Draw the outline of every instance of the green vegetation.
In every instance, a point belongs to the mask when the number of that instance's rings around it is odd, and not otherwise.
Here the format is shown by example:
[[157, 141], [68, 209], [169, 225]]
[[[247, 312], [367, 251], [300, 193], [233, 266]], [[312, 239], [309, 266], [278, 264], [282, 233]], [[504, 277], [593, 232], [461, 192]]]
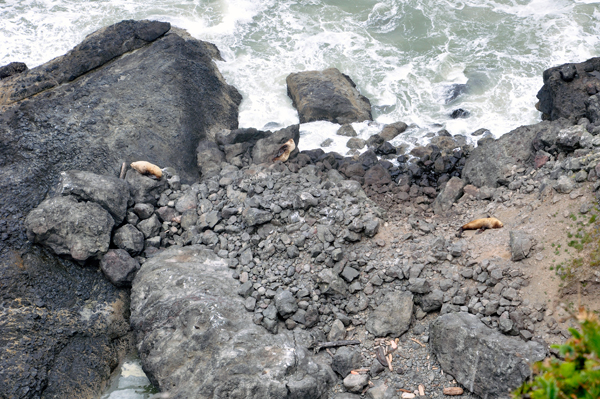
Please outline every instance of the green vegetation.
[[572, 336], [564, 345], [553, 345], [564, 359], [548, 358], [533, 365], [533, 379], [526, 382], [512, 394], [514, 399], [570, 399], [574, 398], [593, 399], [600, 398], [600, 325], [596, 315], [581, 308], [577, 317], [581, 327], [580, 331], [574, 329], [570, 329]]

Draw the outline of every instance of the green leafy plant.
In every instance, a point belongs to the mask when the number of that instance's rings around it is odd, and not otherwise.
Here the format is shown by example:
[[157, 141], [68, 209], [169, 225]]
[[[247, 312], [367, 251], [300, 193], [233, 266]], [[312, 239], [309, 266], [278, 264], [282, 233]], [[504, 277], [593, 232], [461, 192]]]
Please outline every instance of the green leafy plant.
[[553, 358], [548, 358], [541, 362], [535, 363], [532, 368], [533, 378], [512, 393], [513, 399], [595, 399], [600, 398], [600, 324], [596, 315], [587, 311], [581, 307], [576, 317], [580, 324], [580, 331], [574, 328], [568, 329], [573, 336], [565, 344], [551, 346], [559, 350], [560, 355], [564, 360]]

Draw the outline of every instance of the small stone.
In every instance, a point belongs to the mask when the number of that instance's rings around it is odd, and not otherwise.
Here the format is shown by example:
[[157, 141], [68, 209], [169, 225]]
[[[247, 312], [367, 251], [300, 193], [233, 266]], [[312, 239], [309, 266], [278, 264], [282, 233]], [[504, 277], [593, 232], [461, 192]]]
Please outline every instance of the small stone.
[[344, 378], [343, 383], [344, 386], [348, 391], [357, 393], [361, 392], [364, 387], [368, 384], [369, 376], [366, 374], [349, 374]]
[[346, 335], [346, 332], [344, 324], [338, 319], [336, 319], [332, 324], [331, 329], [327, 337], [329, 342], [330, 341], [337, 341], [344, 340]]

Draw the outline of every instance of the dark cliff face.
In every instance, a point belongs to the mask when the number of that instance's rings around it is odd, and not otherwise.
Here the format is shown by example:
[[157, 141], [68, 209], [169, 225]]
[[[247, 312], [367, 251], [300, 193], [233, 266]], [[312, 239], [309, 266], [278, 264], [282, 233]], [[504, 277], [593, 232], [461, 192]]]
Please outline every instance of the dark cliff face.
[[596, 57], [581, 63], [570, 63], [550, 68], [543, 73], [543, 78], [544, 84], [536, 96], [540, 101], [537, 108], [544, 114], [544, 118], [552, 120], [556, 120], [560, 118], [565, 118], [570, 119], [574, 122], [587, 115], [588, 101], [590, 97], [600, 92], [600, 57]]
[[214, 45], [196, 40], [183, 33], [173, 33], [167, 23], [148, 21], [124, 21], [92, 34], [67, 54], [39, 67], [0, 79], [0, 293], [0, 348], [0, 397], [14, 398], [63, 397], [91, 398], [98, 395], [129, 339], [128, 292], [112, 286], [98, 270], [97, 265], [82, 266], [56, 257], [28, 243], [22, 222], [28, 213], [42, 201], [57, 182], [61, 171], [77, 169], [117, 177], [122, 163], [147, 160], [161, 167], [173, 166], [185, 181], [197, 180], [196, 148], [200, 140], [213, 137], [218, 130], [237, 128], [238, 107], [242, 96], [225, 82], [212, 60], [220, 57]]

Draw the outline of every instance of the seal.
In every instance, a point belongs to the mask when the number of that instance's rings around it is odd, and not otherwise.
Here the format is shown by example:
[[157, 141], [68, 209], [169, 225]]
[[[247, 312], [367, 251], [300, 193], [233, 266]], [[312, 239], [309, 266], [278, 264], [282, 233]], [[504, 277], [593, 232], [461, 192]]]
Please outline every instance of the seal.
[[290, 154], [296, 147], [295, 143], [293, 139], [290, 139], [280, 147], [276, 155], [273, 159], [272, 161], [274, 162], [279, 161], [284, 162], [288, 160]]
[[474, 220], [462, 226], [458, 231], [457, 236], [461, 238], [463, 230], [478, 230], [476, 234], [480, 233], [487, 229], [499, 228], [503, 228], [503, 223], [496, 218], [492, 217], [482, 218]]
[[146, 161], [139, 161], [135, 162], [133, 162], [130, 166], [137, 171], [142, 174], [150, 174], [155, 176], [155, 177], [159, 179], [162, 177], [162, 173], [161, 169], [157, 166]]

